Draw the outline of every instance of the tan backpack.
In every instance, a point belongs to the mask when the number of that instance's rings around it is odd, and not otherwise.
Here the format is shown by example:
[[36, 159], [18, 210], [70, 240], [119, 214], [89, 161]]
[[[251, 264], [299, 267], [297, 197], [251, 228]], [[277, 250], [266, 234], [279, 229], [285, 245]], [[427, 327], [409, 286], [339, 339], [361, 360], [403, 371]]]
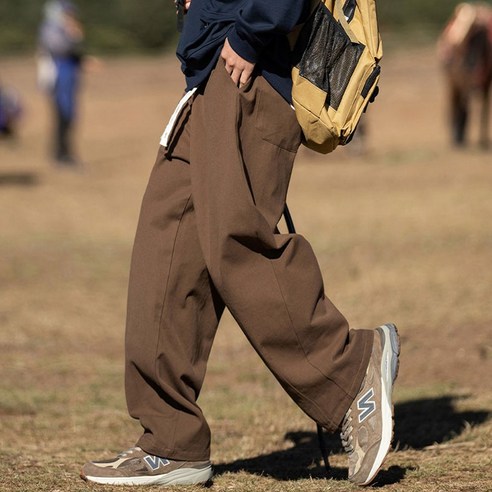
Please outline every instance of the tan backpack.
[[294, 66], [292, 70], [293, 87], [292, 96], [297, 118], [304, 134], [304, 145], [316, 151], [325, 154], [331, 152], [339, 145], [345, 145], [350, 141], [356, 129], [362, 114], [377, 93], [377, 86], [380, 76], [379, 62], [382, 57], [382, 44], [378, 27], [375, 0], [314, 0], [310, 17], [290, 38], [293, 48]]

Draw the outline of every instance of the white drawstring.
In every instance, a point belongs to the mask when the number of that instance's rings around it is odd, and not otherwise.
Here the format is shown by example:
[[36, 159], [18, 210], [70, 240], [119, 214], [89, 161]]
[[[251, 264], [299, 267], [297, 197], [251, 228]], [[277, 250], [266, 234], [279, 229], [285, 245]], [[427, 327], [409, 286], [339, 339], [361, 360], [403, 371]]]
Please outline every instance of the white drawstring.
[[185, 94], [181, 99], [175, 109], [161, 137], [159, 144], [167, 148], [169, 144], [169, 140], [177, 120], [181, 113], [184, 107], [188, 101], [193, 95], [197, 89], [196, 87], [185, 93]]

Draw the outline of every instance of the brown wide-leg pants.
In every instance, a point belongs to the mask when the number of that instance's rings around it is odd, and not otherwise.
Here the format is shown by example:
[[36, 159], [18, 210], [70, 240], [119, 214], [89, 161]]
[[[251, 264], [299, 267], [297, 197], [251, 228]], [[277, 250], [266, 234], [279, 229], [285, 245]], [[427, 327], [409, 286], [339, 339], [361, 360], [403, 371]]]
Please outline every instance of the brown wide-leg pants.
[[300, 142], [300, 130], [293, 110], [260, 75], [241, 88], [237, 88], [220, 61], [208, 80], [184, 110], [173, 133], [170, 148], [160, 148], [144, 198], [134, 246], [130, 278], [126, 340], [126, 395], [130, 414], [139, 420], [145, 431], [137, 444], [151, 454], [181, 460], [207, 460], [210, 454], [210, 430], [197, 403], [217, 325], [226, 305], [250, 342], [285, 390], [308, 415], [329, 430], [336, 430], [362, 383], [372, 347], [373, 331], [349, 329], [345, 319], [325, 295], [318, 263], [308, 242], [300, 235], [280, 234], [277, 228], [284, 206], [294, 158]]

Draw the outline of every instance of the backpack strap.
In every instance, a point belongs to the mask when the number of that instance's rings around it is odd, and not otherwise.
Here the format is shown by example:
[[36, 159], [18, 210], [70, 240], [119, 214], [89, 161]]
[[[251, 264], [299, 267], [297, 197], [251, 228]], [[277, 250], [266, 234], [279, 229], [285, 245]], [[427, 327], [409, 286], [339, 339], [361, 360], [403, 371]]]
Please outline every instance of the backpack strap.
[[324, 432], [322, 426], [319, 424], [317, 424], [317, 429], [318, 441], [323, 460], [325, 467], [327, 473], [329, 474], [331, 470], [331, 466], [330, 465], [328, 456], [328, 452], [325, 439], [324, 438]]
[[340, 1], [335, 1], [334, 9], [336, 13], [336, 18], [343, 28], [346, 33], [350, 39], [352, 43], [358, 43], [358, 41], [353, 34], [346, 16]]

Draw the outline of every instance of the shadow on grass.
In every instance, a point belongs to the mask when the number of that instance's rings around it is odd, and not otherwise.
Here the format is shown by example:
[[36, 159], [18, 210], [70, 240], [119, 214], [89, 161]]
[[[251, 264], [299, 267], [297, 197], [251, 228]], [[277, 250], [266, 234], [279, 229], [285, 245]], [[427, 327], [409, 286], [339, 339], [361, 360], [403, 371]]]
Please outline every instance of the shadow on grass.
[[[477, 425], [485, 422], [492, 416], [486, 411], [476, 411], [458, 412], [455, 407], [455, 402], [466, 397], [452, 396], [416, 400], [395, 404], [395, 425], [394, 444], [396, 449], [422, 449], [430, 445], [442, 443], [461, 434], [468, 424]], [[253, 474], [271, 477], [280, 480], [296, 480], [306, 478], [331, 478], [337, 480], [347, 480], [347, 468], [331, 467], [329, 474], [322, 464], [317, 434], [313, 432], [287, 432], [284, 440], [292, 442], [293, 446], [288, 449], [214, 466], [215, 474], [231, 473], [242, 471]], [[375, 482], [376, 487], [401, 482], [409, 468], [391, 466], [390, 468], [381, 470]], [[331, 454], [344, 453], [337, 435], [325, 434], [326, 446]]]
[[460, 435], [466, 429], [467, 425], [476, 425], [483, 424], [492, 417], [489, 411], [481, 410], [460, 412], [456, 410], [455, 402], [468, 399], [468, 396], [460, 396], [450, 395], [437, 398], [431, 398], [408, 401], [395, 405], [395, 425], [394, 446], [398, 449], [412, 448], [418, 450], [434, 444], [440, 444]]
[[39, 178], [37, 174], [28, 172], [21, 172], [17, 173], [0, 173], [0, 186], [34, 186], [39, 184]]

